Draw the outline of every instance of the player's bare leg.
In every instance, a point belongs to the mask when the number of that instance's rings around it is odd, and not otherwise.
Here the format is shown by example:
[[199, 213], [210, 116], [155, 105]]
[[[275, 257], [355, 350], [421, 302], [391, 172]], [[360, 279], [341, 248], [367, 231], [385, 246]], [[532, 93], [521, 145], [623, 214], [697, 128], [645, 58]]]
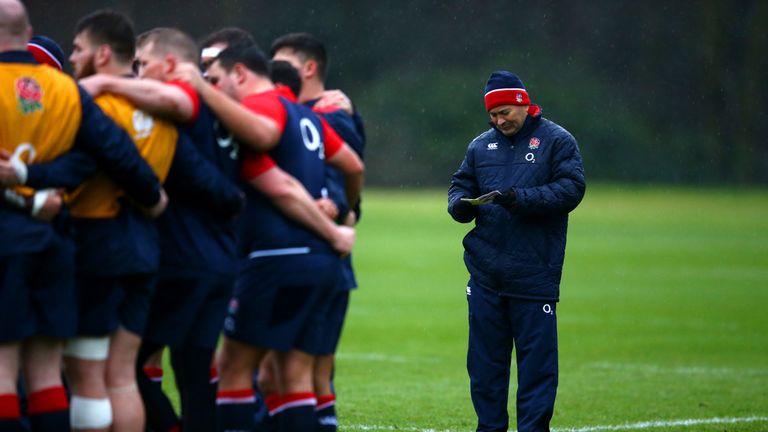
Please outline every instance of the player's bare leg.
[[253, 387], [253, 373], [266, 353], [265, 349], [247, 344], [225, 337], [220, 350], [218, 358], [219, 385], [217, 395], [217, 430], [238, 430], [245, 429], [250, 430], [253, 426], [253, 416], [255, 412], [255, 393]]
[[265, 397], [270, 395], [284, 393], [279, 387], [279, 379], [278, 381], [274, 352], [270, 351], [265, 355], [260, 363], [258, 371], [258, 386], [259, 390]]
[[267, 352], [265, 349], [240, 342], [225, 337], [221, 347], [218, 360], [219, 382], [219, 391], [248, 388], [252, 388], [252, 375], [255, 369]]
[[20, 343], [8, 343], [6, 344], [0, 344], [0, 395], [13, 393], [16, 394], [16, 390], [20, 357]]
[[21, 359], [23, 366], [27, 395], [27, 410], [33, 430], [58, 430], [69, 426], [70, 422], [69, 413], [69, 403], [61, 378], [63, 345], [62, 340], [39, 336], [30, 338], [24, 341], [21, 346]]
[[287, 431], [293, 431], [314, 430], [316, 422], [315, 414], [316, 400], [313, 387], [313, 377], [315, 357], [307, 353], [297, 350], [293, 350], [286, 352], [275, 352], [276, 365], [280, 382], [279, 387], [284, 392], [281, 396], [279, 412], [281, 426]]
[[317, 398], [316, 414], [319, 427], [317, 432], [327, 432], [336, 431], [338, 427], [338, 422], [335, 408], [336, 400], [332, 383], [332, 379], [335, 362], [335, 354], [329, 354], [316, 357], [313, 376], [315, 393]]
[[314, 388], [313, 374], [315, 361], [315, 357], [299, 350], [292, 350], [288, 352], [275, 352], [276, 365], [280, 381], [280, 388], [286, 393], [313, 392]]
[[17, 393], [17, 382], [20, 359], [20, 345], [17, 343], [8, 343], [4, 344], [0, 344], [0, 426], [9, 428], [19, 426], [20, 411]]
[[[112, 410], [105, 383], [106, 359], [108, 348], [108, 338], [77, 338], [68, 342], [64, 355], [65, 373], [67, 377], [72, 395], [71, 409], [72, 429], [76, 431], [89, 432], [97, 432], [108, 431], [112, 423]], [[93, 348], [98, 342], [99, 348]]]
[[111, 338], [109, 353], [106, 370], [106, 387], [113, 409], [113, 427], [114, 431], [140, 432], [144, 431], [145, 416], [143, 404], [136, 382], [135, 368], [139, 347], [141, 343], [140, 337], [130, 331], [120, 328]]
[[258, 390], [264, 399], [263, 401], [267, 411], [266, 417], [262, 420], [267, 427], [274, 425], [275, 421], [273, 412], [279, 406], [280, 400], [280, 395], [285, 393], [279, 386], [279, 381], [278, 372], [276, 366], [275, 356], [273, 351], [269, 351], [264, 357], [259, 365], [258, 374]]
[[330, 354], [328, 355], [318, 356], [315, 361], [313, 378], [314, 386], [314, 390], [318, 397], [332, 395], [333, 393], [331, 382], [334, 367], [335, 355]]
[[163, 349], [159, 349], [161, 350], [156, 351], [148, 357], [144, 364], [144, 367], [149, 367], [162, 368]]
[[35, 337], [25, 341], [22, 345], [22, 358], [26, 383], [28, 387], [27, 391], [31, 393], [50, 387], [62, 385], [61, 377], [62, 355], [62, 342], [59, 340], [41, 337]]

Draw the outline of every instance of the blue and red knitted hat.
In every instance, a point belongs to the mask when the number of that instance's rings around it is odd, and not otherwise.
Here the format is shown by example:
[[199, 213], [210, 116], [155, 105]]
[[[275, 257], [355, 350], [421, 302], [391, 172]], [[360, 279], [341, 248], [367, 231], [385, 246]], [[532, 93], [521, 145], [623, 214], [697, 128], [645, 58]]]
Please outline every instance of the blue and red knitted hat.
[[485, 86], [485, 98], [486, 112], [498, 106], [505, 105], [530, 105], [530, 98], [522, 81], [516, 74], [506, 71], [496, 71], [491, 74]]
[[63, 51], [59, 45], [53, 40], [44, 36], [34, 36], [27, 42], [27, 49], [40, 64], [46, 64], [61, 71], [65, 60], [65, 56]]

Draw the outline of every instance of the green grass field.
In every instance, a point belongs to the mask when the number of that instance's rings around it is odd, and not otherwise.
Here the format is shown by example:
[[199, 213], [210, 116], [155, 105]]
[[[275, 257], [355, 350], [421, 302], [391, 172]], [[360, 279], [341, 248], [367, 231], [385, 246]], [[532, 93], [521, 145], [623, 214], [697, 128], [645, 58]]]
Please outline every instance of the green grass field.
[[[768, 190], [706, 190], [605, 186], [590, 186], [582, 204], [571, 216], [565, 267], [558, 310], [560, 347], [560, 383], [553, 429], [579, 432], [613, 430], [676, 431], [768, 431]], [[475, 424], [465, 368], [467, 325], [465, 290], [467, 274], [463, 265], [461, 239], [472, 226], [454, 223], [447, 214], [445, 190], [411, 192], [374, 190], [366, 192], [355, 257], [360, 288], [354, 292], [338, 357], [337, 378], [338, 413], [342, 431], [472, 431]], [[514, 431], [514, 393], [510, 402], [511, 427]]]

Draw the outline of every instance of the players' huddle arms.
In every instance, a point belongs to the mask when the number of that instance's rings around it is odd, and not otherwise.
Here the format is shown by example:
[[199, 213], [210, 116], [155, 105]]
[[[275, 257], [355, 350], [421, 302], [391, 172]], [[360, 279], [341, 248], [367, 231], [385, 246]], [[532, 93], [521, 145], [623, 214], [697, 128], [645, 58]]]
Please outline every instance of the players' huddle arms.
[[[56, 41], [32, 34], [25, 7], [17, 0], [0, 0], [0, 239], [0, 431], [335, 431], [337, 427], [332, 379], [334, 359], [351, 291], [356, 285], [350, 257], [360, 213], [365, 135], [360, 117], [344, 92], [324, 89], [328, 60], [323, 43], [308, 33], [291, 33], [274, 40], [267, 56], [244, 29], [225, 28], [197, 42], [178, 28], [156, 28], [136, 36], [132, 23], [121, 13], [105, 10], [92, 13], [77, 23], [68, 60]], [[168, 348], [182, 407], [178, 417], [162, 387], [162, 354]], [[67, 59], [73, 67], [74, 79], [60, 72]]]

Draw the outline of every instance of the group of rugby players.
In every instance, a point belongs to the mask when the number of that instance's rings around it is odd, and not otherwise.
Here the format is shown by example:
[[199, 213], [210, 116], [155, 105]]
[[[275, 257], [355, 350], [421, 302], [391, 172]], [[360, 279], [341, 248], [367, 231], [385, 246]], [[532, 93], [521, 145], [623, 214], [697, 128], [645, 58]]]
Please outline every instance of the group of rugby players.
[[[209, 35], [199, 44], [177, 28], [155, 28], [136, 37], [130, 20], [115, 11], [99, 11], [82, 18], [75, 28], [71, 63], [77, 83], [59, 71], [65, 58], [55, 41], [32, 34], [25, 7], [17, 0], [0, 0], [0, 236], [0, 430], [61, 431], [336, 431], [333, 384], [334, 357], [354, 280], [349, 254], [354, 243], [363, 177], [362, 154], [365, 140], [362, 123], [348, 98], [339, 90], [325, 90], [326, 52], [320, 40], [306, 33], [291, 33], [273, 41], [269, 60], [246, 31], [230, 27]], [[167, 346], [181, 402], [179, 417], [162, 389], [162, 354]]]

